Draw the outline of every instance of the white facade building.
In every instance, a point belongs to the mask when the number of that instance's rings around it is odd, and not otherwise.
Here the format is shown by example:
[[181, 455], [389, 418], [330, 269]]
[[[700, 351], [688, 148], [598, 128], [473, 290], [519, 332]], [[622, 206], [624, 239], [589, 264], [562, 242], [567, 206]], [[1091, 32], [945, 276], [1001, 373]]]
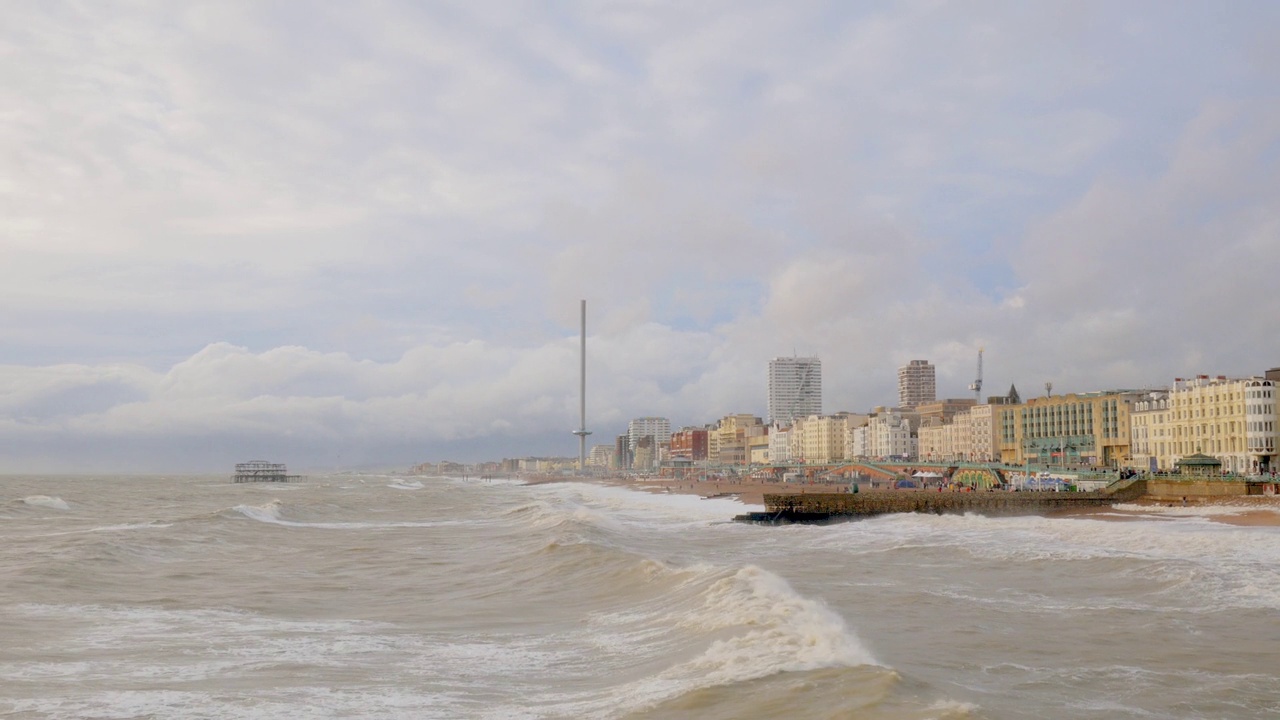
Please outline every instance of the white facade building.
[[848, 436], [848, 454], [850, 458], [862, 458], [871, 457], [868, 451], [869, 445], [868, 441], [870, 430], [867, 424], [850, 429]]
[[894, 409], [874, 414], [868, 421], [866, 443], [866, 456], [876, 458], [917, 458], [917, 438], [912, 431], [910, 419]]
[[774, 425], [769, 432], [769, 462], [777, 464], [786, 463], [790, 463], [792, 460], [789, 443], [790, 431], [790, 427], [781, 427]]
[[655, 447], [663, 445], [669, 446], [671, 433], [669, 419], [662, 417], [641, 417], [628, 422], [628, 440], [629, 448], [634, 457], [640, 439], [647, 436], [654, 437]]
[[592, 447], [586, 459], [587, 466], [607, 468], [613, 465], [615, 449], [614, 446], [599, 444]]
[[778, 357], [770, 361], [768, 379], [768, 420], [769, 424], [790, 425], [797, 419], [822, 413], [822, 381], [821, 360], [816, 357]]

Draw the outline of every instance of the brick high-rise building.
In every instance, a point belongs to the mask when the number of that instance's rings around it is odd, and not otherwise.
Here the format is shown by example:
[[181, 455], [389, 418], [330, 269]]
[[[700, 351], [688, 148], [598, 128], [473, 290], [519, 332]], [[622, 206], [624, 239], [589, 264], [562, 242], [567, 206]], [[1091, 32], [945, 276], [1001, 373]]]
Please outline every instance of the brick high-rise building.
[[935, 367], [926, 360], [911, 360], [909, 364], [899, 368], [898, 373], [899, 407], [903, 409], [913, 409], [922, 404], [935, 402], [936, 398], [936, 384]]

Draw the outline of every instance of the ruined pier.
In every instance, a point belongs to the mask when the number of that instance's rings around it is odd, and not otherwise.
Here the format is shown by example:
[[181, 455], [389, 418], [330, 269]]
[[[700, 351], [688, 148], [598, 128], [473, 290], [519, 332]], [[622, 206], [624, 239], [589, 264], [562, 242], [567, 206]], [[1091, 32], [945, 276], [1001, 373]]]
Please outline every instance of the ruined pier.
[[287, 483], [300, 481], [301, 475], [289, 475], [285, 464], [257, 460], [244, 463], [238, 463], [235, 467], [235, 473], [232, 477], [234, 483], [267, 482]]

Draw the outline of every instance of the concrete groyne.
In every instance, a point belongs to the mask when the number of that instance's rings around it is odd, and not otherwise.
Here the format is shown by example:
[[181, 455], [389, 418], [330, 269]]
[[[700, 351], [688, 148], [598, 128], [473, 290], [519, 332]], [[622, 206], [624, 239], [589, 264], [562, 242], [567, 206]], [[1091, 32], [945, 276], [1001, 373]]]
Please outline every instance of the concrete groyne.
[[737, 521], [769, 524], [796, 523], [822, 524], [885, 514], [919, 512], [937, 514], [952, 513], [956, 514], [973, 513], [988, 515], [1024, 515], [1079, 508], [1099, 507], [1138, 499], [1147, 493], [1145, 481], [1138, 480], [1096, 492], [1063, 492], [1041, 491], [1007, 492], [947, 492], [904, 490], [875, 491], [854, 493], [792, 494], [770, 494], [764, 496], [765, 512], [736, 516]]

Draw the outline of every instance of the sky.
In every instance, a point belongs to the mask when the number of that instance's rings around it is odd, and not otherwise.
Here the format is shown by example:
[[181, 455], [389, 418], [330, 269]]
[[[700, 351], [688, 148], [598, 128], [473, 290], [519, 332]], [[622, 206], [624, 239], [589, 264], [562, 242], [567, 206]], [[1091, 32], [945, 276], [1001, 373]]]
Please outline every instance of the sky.
[[708, 424], [729, 413], [766, 414], [766, 364], [777, 355], [821, 357], [826, 412], [896, 404], [896, 368], [914, 358], [935, 363], [940, 397], [967, 397], [982, 347], [986, 390], [1034, 395], [1163, 386], [1188, 375], [1255, 376], [1280, 363], [1280, 3], [1264, 2], [752, 2], [236, 2], [17, 0], [0, 10], [0, 473], [229, 472], [235, 462], [262, 458], [309, 470], [577, 454], [579, 301], [588, 301], [587, 420], [591, 443], [610, 443], [634, 416], [668, 416], [674, 427]]

